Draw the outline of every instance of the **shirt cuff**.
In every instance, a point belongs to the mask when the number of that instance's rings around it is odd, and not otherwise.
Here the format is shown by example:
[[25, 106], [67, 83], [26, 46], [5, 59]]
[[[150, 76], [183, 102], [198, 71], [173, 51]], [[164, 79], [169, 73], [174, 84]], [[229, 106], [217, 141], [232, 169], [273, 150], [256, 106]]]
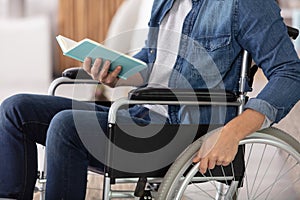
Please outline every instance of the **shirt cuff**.
[[261, 129], [269, 127], [276, 119], [276, 118], [278, 111], [276, 108], [264, 100], [255, 98], [251, 98], [246, 104], [244, 108], [245, 109], [252, 109], [261, 113], [265, 115], [265, 121], [263, 124]]
[[266, 129], [264, 128], [269, 128], [272, 124], [273, 123], [269, 118], [265, 116], [265, 119], [260, 129], [258, 130]]

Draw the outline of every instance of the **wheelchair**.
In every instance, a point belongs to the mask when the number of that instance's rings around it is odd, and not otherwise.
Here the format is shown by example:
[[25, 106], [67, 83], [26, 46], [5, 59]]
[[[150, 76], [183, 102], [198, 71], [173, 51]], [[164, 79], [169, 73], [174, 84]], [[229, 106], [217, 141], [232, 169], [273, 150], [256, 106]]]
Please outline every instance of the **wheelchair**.
[[[127, 135], [127, 131], [138, 131], [136, 127], [119, 126], [117, 122], [117, 112], [120, 108], [132, 105], [147, 104], [206, 106], [232, 106], [238, 108], [238, 113], [243, 112], [243, 107], [248, 98], [245, 90], [246, 84], [252, 83], [257, 66], [252, 66], [251, 54], [244, 50], [238, 94], [227, 91], [209, 90], [199, 90], [177, 89], [172, 90], [159, 88], [141, 88], [131, 91], [128, 96], [117, 100], [111, 104], [108, 119], [108, 136], [109, 142], [107, 146], [105, 171], [101, 172], [104, 176], [103, 187], [103, 200], [126, 198], [167, 200], [192, 199], [299, 199], [299, 194], [296, 188], [300, 186], [300, 143], [290, 135], [279, 129], [272, 127], [255, 132], [241, 141], [237, 155], [229, 166], [217, 166], [212, 170], [208, 170], [204, 175], [198, 171], [199, 163], [195, 164], [191, 161], [202, 145], [206, 134], [223, 125], [178, 124], [174, 125], [166, 124], [162, 127], [155, 125], [148, 127], [142, 127], [141, 131], [150, 132], [155, 130], [157, 134], [147, 138], [138, 138]], [[136, 162], [152, 163], [157, 162], [164, 162], [163, 158], [152, 157], [148, 150], [159, 152], [162, 145], [168, 145], [175, 150], [168, 156], [172, 163], [166, 163], [163, 167], [152, 170], [136, 168], [128, 171], [118, 169], [119, 162], [127, 162], [119, 155], [122, 148], [134, 153], [145, 155], [144, 159], [138, 158]], [[99, 84], [84, 73], [81, 68], [65, 70], [63, 76], [53, 81], [49, 88], [49, 95], [56, 95], [56, 91], [59, 86], [65, 84]], [[135, 191], [113, 190], [111, 186], [126, 183], [136, 184]], [[44, 170], [40, 175], [38, 181], [43, 184], [40, 190], [43, 194], [46, 180], [46, 174]], [[288, 27], [289, 34], [294, 40], [298, 35], [298, 30]], [[180, 140], [182, 145], [171, 145], [176, 136]]]

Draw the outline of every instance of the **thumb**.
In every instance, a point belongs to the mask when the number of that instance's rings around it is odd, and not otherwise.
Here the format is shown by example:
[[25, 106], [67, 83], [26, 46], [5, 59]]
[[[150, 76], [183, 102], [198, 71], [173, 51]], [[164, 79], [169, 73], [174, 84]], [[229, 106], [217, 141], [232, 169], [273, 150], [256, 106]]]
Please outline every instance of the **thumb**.
[[202, 154], [202, 148], [200, 148], [198, 152], [195, 157], [194, 157], [192, 161], [194, 162], [192, 163], [195, 163], [200, 162], [202, 158], [202, 156], [203, 152]]

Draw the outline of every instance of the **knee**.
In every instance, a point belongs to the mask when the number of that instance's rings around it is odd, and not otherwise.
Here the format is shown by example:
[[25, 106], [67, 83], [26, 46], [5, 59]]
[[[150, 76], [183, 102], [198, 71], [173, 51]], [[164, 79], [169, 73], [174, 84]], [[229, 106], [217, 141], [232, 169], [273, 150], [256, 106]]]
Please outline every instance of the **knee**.
[[9, 97], [3, 101], [0, 107], [1, 113], [10, 114], [15, 114], [19, 112], [20, 110], [21, 109], [28, 108], [30, 103], [31, 104], [32, 104], [31, 95], [29, 94], [17, 94], [10, 97]]
[[74, 149], [78, 150], [82, 150], [82, 148], [85, 152], [85, 149], [79, 136], [76, 129], [76, 126], [74, 114], [72, 110], [65, 110], [56, 114], [52, 120], [48, 129], [46, 142], [47, 150], [47, 156], [53, 157], [58, 156], [62, 154], [68, 154], [69, 151]]
[[70, 140], [70, 138], [73, 138], [76, 133], [76, 130], [73, 117], [72, 110], [65, 110], [56, 114], [51, 121], [50, 124], [49, 129], [48, 127], [46, 146], [47, 144], [52, 143], [56, 144], [66, 142], [66, 140]]
[[51, 148], [52, 149], [56, 148], [58, 149], [63, 147], [72, 145], [73, 147], [84, 148], [83, 146], [92, 141], [93, 143], [95, 138], [97, 138], [97, 142], [103, 140], [105, 134], [100, 134], [105, 131], [103, 131], [94, 115], [89, 112], [76, 110], [65, 110], [56, 114], [52, 119], [50, 125], [48, 129], [46, 143], [47, 148]]
[[6, 99], [1, 103], [0, 110], [0, 119], [3, 120], [7, 118], [11, 119], [20, 118], [21, 114], [25, 112], [29, 113], [30, 111], [25, 109], [30, 109], [29, 103], [30, 104], [32, 104], [31, 99], [29, 94], [16, 94], [18, 95], [14, 95]]

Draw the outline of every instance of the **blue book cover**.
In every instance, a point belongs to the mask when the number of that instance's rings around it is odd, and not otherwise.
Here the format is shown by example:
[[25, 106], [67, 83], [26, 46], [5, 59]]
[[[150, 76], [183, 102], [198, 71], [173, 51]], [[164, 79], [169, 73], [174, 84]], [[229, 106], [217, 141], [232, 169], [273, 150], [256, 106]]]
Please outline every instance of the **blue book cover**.
[[111, 49], [107, 48], [103, 45], [89, 39], [85, 39], [78, 42], [72, 40], [60, 35], [56, 37], [56, 38], [63, 52], [63, 54], [67, 56], [77, 60], [83, 62], [86, 57], [92, 58], [92, 63], [97, 58], [101, 58], [105, 60], [110, 60], [111, 64], [110, 71], [112, 71], [118, 66], [122, 66], [122, 70], [119, 75], [120, 78], [125, 79], [146, 68], [147, 64], [139, 60], [124, 54]]

